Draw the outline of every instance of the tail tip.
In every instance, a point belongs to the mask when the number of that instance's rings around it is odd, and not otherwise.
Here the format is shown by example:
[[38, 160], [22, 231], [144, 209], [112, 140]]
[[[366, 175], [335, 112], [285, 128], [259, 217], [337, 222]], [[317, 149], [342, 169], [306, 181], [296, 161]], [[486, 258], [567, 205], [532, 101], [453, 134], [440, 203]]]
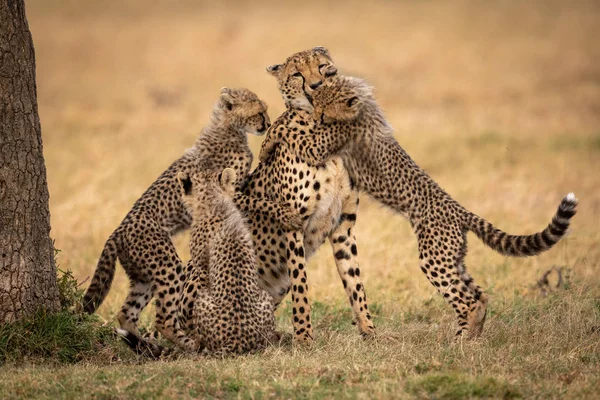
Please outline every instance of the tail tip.
[[578, 200], [573, 192], [569, 192], [565, 197], [565, 200], [571, 203], [573, 203], [577, 204], [578, 202]]
[[129, 332], [127, 330], [120, 328], [116, 328], [115, 330], [117, 334], [119, 334], [121, 336], [126, 338], [128, 336]]
[[566, 194], [561, 203], [561, 208], [565, 209], [566, 210], [574, 210], [578, 204], [578, 200], [573, 192]]

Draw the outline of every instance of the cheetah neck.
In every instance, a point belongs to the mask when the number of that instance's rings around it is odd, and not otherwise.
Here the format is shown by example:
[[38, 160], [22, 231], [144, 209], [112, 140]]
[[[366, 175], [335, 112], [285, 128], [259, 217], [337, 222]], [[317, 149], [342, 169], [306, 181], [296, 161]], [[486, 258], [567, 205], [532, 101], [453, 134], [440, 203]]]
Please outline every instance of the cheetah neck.
[[203, 128], [194, 145], [193, 150], [212, 154], [216, 149], [229, 147], [233, 148], [237, 147], [244, 148], [248, 147], [248, 139], [246, 134], [241, 130], [224, 121], [218, 120], [212, 120], [210, 124]]
[[350, 174], [362, 190], [366, 191], [370, 196], [389, 207], [411, 219], [425, 212], [424, 208], [428, 204], [427, 199], [433, 191], [445, 193], [429, 175], [410, 157], [393, 136], [393, 130], [386, 121], [382, 111], [374, 101], [367, 101], [356, 130], [357, 134], [351, 144], [346, 149], [343, 156], [345, 164]]

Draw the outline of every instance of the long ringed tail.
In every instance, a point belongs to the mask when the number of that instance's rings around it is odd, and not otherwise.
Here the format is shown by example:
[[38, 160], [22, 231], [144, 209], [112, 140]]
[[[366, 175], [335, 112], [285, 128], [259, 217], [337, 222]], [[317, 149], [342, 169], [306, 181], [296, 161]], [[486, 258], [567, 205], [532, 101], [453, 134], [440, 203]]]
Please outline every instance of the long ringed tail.
[[570, 193], [562, 199], [557, 211], [549, 225], [543, 231], [529, 235], [510, 235], [498, 229], [482, 218], [469, 212], [469, 218], [467, 222], [467, 229], [472, 231], [488, 246], [500, 253], [504, 255], [521, 257], [537, 255], [553, 247], [558, 241], [564, 237], [568, 230], [571, 218], [576, 214], [576, 208], [578, 201], [573, 193]]
[[90, 285], [85, 294], [82, 301], [84, 311], [89, 314], [94, 313], [104, 300], [110, 289], [115, 273], [115, 268], [118, 250], [117, 245], [117, 234], [113, 233], [106, 242], [98, 263]]

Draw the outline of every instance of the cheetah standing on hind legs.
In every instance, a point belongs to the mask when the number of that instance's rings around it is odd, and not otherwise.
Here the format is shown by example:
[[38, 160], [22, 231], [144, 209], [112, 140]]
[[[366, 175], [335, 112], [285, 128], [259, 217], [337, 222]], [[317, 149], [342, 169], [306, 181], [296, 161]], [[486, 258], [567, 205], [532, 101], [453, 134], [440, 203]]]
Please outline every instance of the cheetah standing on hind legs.
[[471, 230], [488, 246], [502, 254], [510, 256], [532, 256], [548, 250], [566, 234], [571, 219], [576, 213], [577, 200], [572, 193], [563, 198], [550, 224], [541, 232], [529, 235], [509, 235], [463, 207], [448, 194], [412, 160], [393, 137], [393, 132], [372, 94], [372, 88], [359, 78], [336, 76], [312, 94], [314, 121], [309, 125], [310, 129], [301, 134], [269, 136], [261, 150], [261, 159], [266, 159], [279, 142], [286, 143], [295, 154], [310, 165], [321, 165], [333, 156], [341, 156], [348, 171], [360, 190], [409, 219], [417, 236], [421, 270], [455, 310], [459, 326], [457, 336], [465, 334], [472, 339], [482, 333], [487, 311], [488, 298], [467, 271], [464, 261], [467, 250], [466, 233]]
[[[237, 174], [236, 188], [244, 180], [251, 166], [252, 154], [248, 146], [247, 133], [262, 135], [270, 125], [266, 104], [249, 90], [223, 88], [219, 99], [215, 105], [210, 124], [203, 129], [194, 146], [175, 162], [147, 189], [106, 242], [91, 283], [83, 299], [84, 310], [92, 314], [106, 297], [114, 277], [116, 260], [119, 259], [130, 280], [130, 291], [118, 316], [118, 320], [122, 329], [138, 337], [137, 321], [142, 310], [152, 297], [156, 295], [156, 328], [168, 339], [185, 349], [190, 349], [191, 342], [180, 328], [176, 312], [185, 272], [171, 239], [173, 235], [189, 227], [192, 220], [182, 201], [176, 177], [179, 172], [191, 174], [202, 168], [220, 171], [230, 166]], [[235, 197], [236, 204], [244, 211], [254, 210], [273, 226], [282, 224], [291, 229], [301, 226], [302, 221], [294, 211], [264, 199], [246, 196], [238, 192]]]
[[[276, 338], [273, 298], [258, 286], [256, 256], [248, 227], [232, 199], [235, 189], [236, 173], [228, 168], [219, 173], [203, 167], [200, 172], [190, 175], [186, 172], [179, 172], [177, 179], [183, 201], [193, 218], [191, 230], [190, 249], [191, 256], [179, 306], [179, 319], [185, 327], [186, 333], [194, 342], [195, 349], [209, 355], [224, 356], [228, 354], [241, 354], [261, 349], [272, 339]], [[150, 354], [155, 357], [165, 354], [160, 346], [141, 341], [133, 334], [123, 332], [128, 343], [137, 353]]]

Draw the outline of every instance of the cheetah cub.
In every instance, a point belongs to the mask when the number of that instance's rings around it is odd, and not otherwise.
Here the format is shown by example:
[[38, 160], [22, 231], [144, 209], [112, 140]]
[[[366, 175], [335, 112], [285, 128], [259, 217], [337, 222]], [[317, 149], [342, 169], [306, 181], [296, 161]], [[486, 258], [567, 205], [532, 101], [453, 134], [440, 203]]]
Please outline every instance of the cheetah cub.
[[[183, 203], [177, 180], [177, 173], [191, 174], [201, 171], [221, 171], [225, 168], [231, 168], [237, 173], [234, 187], [239, 188], [249, 172], [253, 156], [248, 145], [247, 134], [263, 135], [270, 125], [266, 104], [249, 90], [223, 88], [213, 110], [210, 124], [203, 129], [194, 146], [162, 173], [137, 201], [116, 230], [108, 238], [99, 260], [91, 283], [83, 299], [83, 309], [92, 314], [100, 305], [109, 291], [115, 272], [115, 264], [118, 257], [130, 280], [130, 291], [118, 316], [118, 320], [122, 329], [138, 337], [137, 321], [142, 310], [155, 295], [157, 304], [156, 327], [167, 339], [188, 350], [193, 345], [181, 329], [176, 313], [185, 272], [171, 239], [174, 234], [190, 227], [191, 218]], [[273, 223], [296, 229], [302, 225], [302, 221], [295, 211], [266, 200], [248, 197], [237, 191], [233, 199], [243, 212], [255, 210]]]
[[271, 143], [264, 144], [261, 153], [273, 148], [275, 142], [285, 142], [298, 156], [310, 165], [320, 165], [334, 155], [341, 156], [350, 175], [360, 190], [409, 219], [418, 239], [420, 269], [455, 310], [459, 327], [457, 335], [465, 334], [470, 338], [479, 336], [482, 332], [486, 316], [488, 298], [467, 271], [464, 260], [467, 252], [466, 232], [471, 231], [488, 246], [500, 253], [509, 256], [533, 256], [550, 249], [566, 234], [578, 202], [572, 193], [563, 198], [550, 224], [541, 232], [529, 235], [509, 235], [463, 207], [448, 194], [422, 169], [410, 157], [393, 137], [393, 131], [373, 96], [371, 87], [359, 78], [336, 76], [313, 93], [313, 119], [305, 135], [270, 137]]
[[225, 169], [221, 174], [202, 172], [189, 176], [184, 173], [177, 175], [184, 202], [193, 217], [190, 242], [191, 266], [181, 295], [180, 312], [182, 321], [187, 323], [188, 334], [196, 340], [196, 346], [211, 354], [245, 353], [264, 347], [270, 338], [275, 336], [274, 300], [267, 292], [259, 288], [256, 257], [250, 232], [240, 212], [232, 200], [235, 188], [236, 174], [232, 169]]
[[[181, 292], [178, 312], [187, 334], [195, 342], [193, 348], [206, 354], [220, 356], [250, 352], [265, 347], [270, 338], [275, 338], [274, 301], [268, 293], [259, 288], [256, 257], [251, 236], [241, 213], [232, 199], [235, 191], [236, 174], [233, 169], [228, 168], [219, 173], [207, 169], [191, 174], [179, 171], [177, 179], [183, 202], [193, 218], [191, 229], [190, 248], [191, 259], [188, 265], [188, 273]], [[127, 343], [139, 354], [150, 354], [155, 357], [168, 354], [162, 347], [149, 342], [142, 341], [127, 332], [119, 331], [127, 339]]]

